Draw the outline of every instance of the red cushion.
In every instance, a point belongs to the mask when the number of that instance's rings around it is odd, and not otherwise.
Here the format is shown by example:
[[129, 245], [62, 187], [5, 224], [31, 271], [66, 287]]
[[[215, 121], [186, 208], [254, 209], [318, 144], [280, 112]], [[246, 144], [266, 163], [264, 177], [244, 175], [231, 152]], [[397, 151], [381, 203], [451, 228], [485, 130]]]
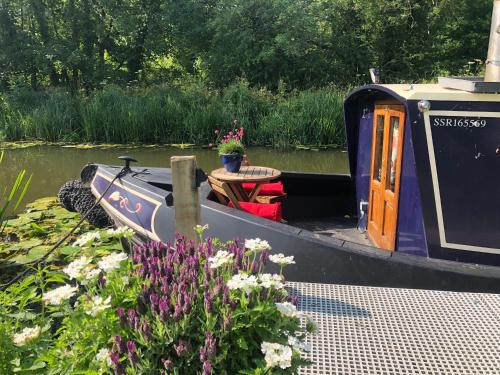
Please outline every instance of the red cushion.
[[[275, 183], [268, 183], [262, 184], [261, 190], [259, 191], [259, 195], [282, 195], [284, 194], [284, 190], [283, 185], [280, 181]], [[255, 183], [242, 183], [242, 185], [244, 189], [248, 194], [252, 191], [255, 186]]]
[[[248, 202], [239, 202], [240, 205], [243, 211], [268, 219], [280, 222], [282, 218], [281, 203], [272, 203], [268, 204]], [[229, 201], [228, 206], [230, 207], [234, 207], [233, 203]]]

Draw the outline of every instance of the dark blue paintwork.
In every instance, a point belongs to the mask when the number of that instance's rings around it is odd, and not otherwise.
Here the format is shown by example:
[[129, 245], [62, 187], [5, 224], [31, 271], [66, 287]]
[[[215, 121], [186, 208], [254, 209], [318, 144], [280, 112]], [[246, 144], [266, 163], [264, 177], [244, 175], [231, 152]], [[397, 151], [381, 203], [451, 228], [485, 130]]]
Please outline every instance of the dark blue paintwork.
[[[153, 223], [152, 224], [153, 214], [159, 205], [146, 200], [142, 199], [135, 194], [129, 192], [118, 185], [114, 184], [103, 197], [104, 201], [111, 206], [129, 220], [139, 226], [152, 233]], [[92, 184], [98, 193], [104, 192], [110, 181], [97, 174]]]
[[412, 124], [409, 117], [406, 118], [405, 128], [400, 186], [399, 210], [398, 215], [398, 227], [396, 239], [396, 247], [398, 252], [406, 253], [415, 255], [428, 256], [428, 251], [425, 237], [421, 199], [416, 172], [414, 150], [411, 134], [412, 134]]
[[[346, 99], [345, 110], [346, 132], [348, 136], [348, 147], [350, 161], [355, 168], [351, 167], [351, 172], [355, 178], [358, 213], [358, 217], [363, 217], [360, 221], [360, 227], [366, 229], [367, 225], [367, 216], [361, 214], [359, 206], [361, 201], [368, 201], [369, 195], [373, 122], [373, 112], [376, 101], [391, 99], [395, 99], [406, 106], [406, 101], [392, 92], [378, 87], [369, 86], [364, 90], [357, 90]], [[411, 136], [411, 124], [410, 119], [407, 115], [404, 137], [398, 221], [395, 250], [399, 252], [422, 256], [428, 256], [428, 252], [425, 237], [419, 185], [416, 176], [414, 151]]]
[[370, 181], [371, 156], [373, 116], [373, 103], [367, 103], [367, 106], [363, 109], [359, 118], [359, 128], [358, 147], [355, 180], [356, 184], [356, 197], [358, 218], [360, 218], [359, 223], [359, 227], [366, 230], [367, 226], [367, 213], [362, 215], [360, 209], [360, 202], [363, 201], [368, 202]]
[[[436, 150], [438, 166], [450, 152], [457, 153], [457, 159], [448, 159], [447, 165], [440, 166], [444, 173], [443, 183], [446, 179], [449, 183], [441, 186], [441, 196], [446, 200], [453, 196], [454, 201], [447, 206], [448, 202], [443, 202], [444, 215], [448, 209], [459, 209], [462, 203], [467, 206], [465, 212], [475, 208], [470, 206], [473, 201], [481, 224], [478, 228], [473, 218], [463, 214], [464, 211], [458, 210], [452, 215], [445, 216], [445, 229], [453, 228], [455, 233], [460, 231], [469, 243], [480, 244], [485, 240], [489, 244], [500, 246], [500, 180], [500, 155], [496, 153], [500, 136], [500, 125], [489, 128], [488, 134], [484, 134], [479, 145], [487, 158], [482, 160], [476, 169], [475, 149], [474, 142], [458, 147], [458, 143], [474, 141], [472, 136], [464, 134], [460, 138], [447, 137], [447, 133], [433, 132], [442, 140], [448, 139], [454, 143], [441, 143]], [[500, 265], [500, 255], [491, 253], [442, 247], [439, 234], [436, 208], [423, 117], [417, 108], [417, 101], [409, 101], [408, 106], [409, 116], [417, 122], [413, 127], [412, 139], [415, 148], [417, 177], [420, 188], [427, 246], [430, 257], [445, 259], [461, 262], [494, 265]], [[476, 102], [431, 101], [432, 111], [498, 112], [500, 118], [500, 102]], [[464, 172], [461, 158], [469, 154], [470, 164]], [[454, 176], [459, 176], [453, 172], [459, 173], [462, 181], [457, 180], [450, 184]]]

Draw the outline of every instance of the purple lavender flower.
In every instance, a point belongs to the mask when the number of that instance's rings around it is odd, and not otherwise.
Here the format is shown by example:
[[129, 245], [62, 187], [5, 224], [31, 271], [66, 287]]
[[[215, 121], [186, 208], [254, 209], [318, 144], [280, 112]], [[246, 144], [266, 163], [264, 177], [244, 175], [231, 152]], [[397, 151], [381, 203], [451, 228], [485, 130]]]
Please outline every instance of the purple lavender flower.
[[254, 260], [253, 262], [252, 260], [251, 267], [251, 273], [254, 274], [254, 275], [258, 273], [259, 269], [259, 264]]
[[128, 322], [127, 317], [125, 313], [125, 309], [121, 307], [120, 307], [116, 309], [116, 312], [120, 320], [120, 324], [122, 327], [126, 327], [128, 324]]
[[223, 291], [222, 304], [225, 305], [229, 304], [229, 289], [226, 284], [226, 286], [224, 286]]
[[173, 319], [176, 321], [178, 321], [182, 318], [183, 312], [182, 305], [178, 303], [175, 306], [173, 315]]
[[101, 289], [104, 289], [106, 284], [106, 278], [102, 275], [100, 275], [98, 280], [98, 284]]
[[178, 344], [174, 344], [174, 349], [176, 353], [179, 357], [182, 357], [186, 352], [187, 354], [188, 349], [186, 341], [182, 340], [179, 340]]
[[159, 303], [160, 319], [165, 322], [167, 320], [169, 313], [169, 302], [167, 298], [162, 298]]
[[172, 360], [168, 359], [163, 359], [161, 360], [165, 368], [165, 369], [169, 371], [173, 369], [174, 364]]
[[128, 357], [132, 365], [133, 365], [137, 363], [139, 359], [136, 352], [136, 346], [134, 341], [128, 340], [126, 344], [127, 347]]
[[153, 314], [157, 313], [159, 310], [159, 305], [158, 307], [159, 302], [159, 298], [157, 294], [153, 292], [150, 296], [149, 298], [150, 302], [150, 308]]
[[188, 294], [184, 298], [183, 313], [185, 314], [189, 314], [191, 310], [192, 306], [191, 305], [191, 299]]
[[203, 364], [203, 370], [202, 374], [205, 375], [211, 375], [212, 371], [212, 367], [210, 362], [209, 361], [205, 361]]
[[223, 288], [224, 284], [223, 278], [224, 277], [220, 276], [216, 278], [214, 291], [214, 295], [217, 296], [220, 294]]
[[125, 349], [125, 347], [121, 336], [118, 335], [114, 337], [114, 339], [113, 350], [118, 353], [122, 353]]
[[214, 336], [211, 332], [207, 332], [205, 336], [205, 344], [206, 352], [208, 356], [208, 358], [213, 359], [216, 355], [216, 340]]
[[111, 351], [109, 355], [114, 367], [114, 371], [115, 375], [124, 375], [125, 373], [125, 371], [123, 365], [120, 361], [120, 357], [119, 354], [112, 352]]
[[141, 327], [141, 332], [145, 338], [145, 339], [149, 341], [153, 339], [153, 337], [151, 332], [151, 328], [147, 319], [147, 317], [142, 324]]
[[208, 360], [208, 358], [207, 349], [205, 347], [201, 347], [199, 351], [200, 357], [200, 362], [202, 362], [202, 363]]
[[260, 263], [262, 267], [266, 265], [269, 258], [269, 250], [267, 249], [265, 250], [263, 250], [260, 255], [259, 262]]
[[209, 313], [213, 311], [213, 297], [211, 292], [210, 290], [206, 292], [204, 298], [204, 304], [205, 310]]

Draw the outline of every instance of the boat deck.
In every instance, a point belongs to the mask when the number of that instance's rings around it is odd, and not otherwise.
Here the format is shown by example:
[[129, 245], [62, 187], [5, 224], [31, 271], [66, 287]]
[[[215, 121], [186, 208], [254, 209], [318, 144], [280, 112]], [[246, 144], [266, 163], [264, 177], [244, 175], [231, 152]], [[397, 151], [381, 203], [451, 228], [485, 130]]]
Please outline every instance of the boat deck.
[[371, 244], [364, 232], [360, 232], [357, 227], [357, 219], [349, 217], [331, 217], [327, 218], [323, 218], [304, 220], [290, 220], [287, 224], [303, 229], [308, 230], [314, 233], [336, 238], [342, 240], [364, 245], [371, 246]]
[[404, 289], [398, 289], [291, 282], [287, 284], [292, 293], [300, 296], [299, 310], [314, 320], [319, 328], [317, 334], [308, 336], [307, 342], [312, 346], [312, 351], [306, 356], [315, 363], [300, 370], [301, 375], [343, 374], [348, 375], [387, 374], [402, 375], [445, 374], [496, 375], [500, 373], [500, 295]]

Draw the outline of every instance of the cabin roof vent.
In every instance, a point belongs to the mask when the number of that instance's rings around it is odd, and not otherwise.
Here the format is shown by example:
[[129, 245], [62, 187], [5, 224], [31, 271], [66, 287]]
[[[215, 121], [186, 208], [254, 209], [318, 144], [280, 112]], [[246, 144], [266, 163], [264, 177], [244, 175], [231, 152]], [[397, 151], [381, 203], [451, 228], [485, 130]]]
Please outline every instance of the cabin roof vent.
[[441, 87], [476, 93], [500, 93], [500, 0], [494, 0], [491, 24], [490, 38], [489, 41], [488, 56], [486, 62], [486, 66], [485, 77], [439, 77], [438, 82]]

